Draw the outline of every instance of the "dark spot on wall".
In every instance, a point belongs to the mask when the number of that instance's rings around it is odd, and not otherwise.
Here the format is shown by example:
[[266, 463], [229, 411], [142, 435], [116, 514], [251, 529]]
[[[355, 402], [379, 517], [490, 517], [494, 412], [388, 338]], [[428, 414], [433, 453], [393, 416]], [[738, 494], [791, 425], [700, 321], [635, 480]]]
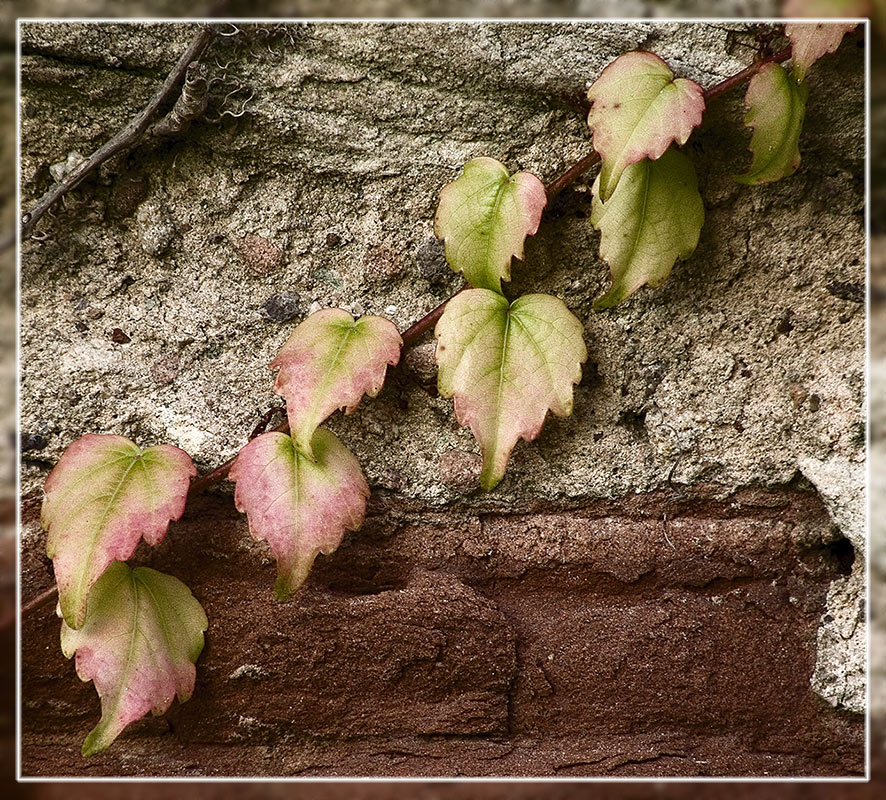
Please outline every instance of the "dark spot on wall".
[[789, 336], [794, 327], [791, 320], [794, 315], [793, 309], [787, 309], [778, 324], [776, 330], [778, 334]]
[[20, 449], [22, 453], [26, 452], [45, 449], [47, 443], [46, 439], [38, 433], [33, 433], [22, 431], [20, 439]]
[[136, 171], [131, 171], [122, 174], [116, 180], [113, 187], [109, 205], [112, 217], [121, 218], [126, 218], [132, 215], [148, 194], [149, 184], [147, 177], [143, 173]]
[[861, 304], [865, 302], [865, 287], [860, 283], [841, 281], [833, 281], [826, 286], [829, 293], [838, 298], [846, 301]]
[[392, 248], [384, 245], [376, 245], [371, 247], [365, 252], [362, 262], [365, 276], [373, 280], [388, 280], [400, 274], [403, 266], [400, 254]]
[[645, 426], [646, 410], [635, 411], [633, 410], [625, 410], [620, 413], [618, 421], [619, 425], [629, 430], [634, 434], [638, 436], [645, 435], [646, 431]]
[[432, 237], [422, 242], [415, 252], [416, 264], [419, 274], [432, 284], [441, 283], [447, 280], [454, 274], [448, 265], [445, 256], [445, 247], [443, 241]]
[[851, 573], [855, 558], [855, 551], [853, 546], [847, 538], [842, 537], [827, 545], [827, 548], [838, 563], [840, 574], [847, 575]]
[[300, 297], [297, 293], [284, 291], [271, 295], [262, 305], [259, 313], [264, 320], [270, 322], [285, 322], [290, 320], [299, 315], [301, 310]]
[[597, 363], [592, 362], [586, 364], [582, 371], [582, 377], [579, 385], [587, 389], [595, 388], [603, 383], [603, 379], [599, 371]]

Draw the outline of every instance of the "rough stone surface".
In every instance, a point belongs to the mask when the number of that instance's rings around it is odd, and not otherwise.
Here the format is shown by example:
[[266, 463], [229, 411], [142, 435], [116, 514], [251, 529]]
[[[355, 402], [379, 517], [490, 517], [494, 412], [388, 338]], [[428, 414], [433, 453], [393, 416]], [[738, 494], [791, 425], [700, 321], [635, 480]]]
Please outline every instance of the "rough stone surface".
[[175, 234], [175, 228], [166, 210], [161, 206], [147, 202], [139, 206], [137, 213], [137, 235], [141, 246], [145, 253], [151, 256], [158, 257], [164, 253], [171, 243]]
[[[632, 46], [653, 46], [685, 74], [708, 85], [745, 64], [752, 42], [735, 24], [634, 26], [400, 27], [395, 38], [382, 26], [305, 26], [271, 40], [267, 60], [236, 60], [228, 75], [257, 89], [244, 118], [194, 128], [172, 157], [161, 148], [144, 155], [152, 186], [150, 207], [163, 207], [181, 232], [161, 262], [136, 252], [132, 223], [85, 224], [75, 217], [51, 223], [52, 242], [25, 244], [23, 305], [29, 368], [23, 383], [26, 422], [41, 414], [55, 426], [45, 457], [53, 459], [82, 431], [125, 429], [140, 440], [169, 440], [182, 425], [192, 429], [186, 444], [204, 468], [237, 451], [251, 415], [271, 398], [268, 363], [288, 332], [255, 325], [254, 312], [274, 290], [295, 291], [309, 302], [387, 315], [404, 328], [459, 283], [434, 289], [415, 273], [415, 247], [429, 237], [437, 191], [468, 158], [486, 152], [550, 178], [589, 146], [583, 115], [560, 96], [584, 87], [612, 57]], [[659, 292], [645, 291], [613, 314], [591, 314], [590, 303], [606, 283], [605, 266], [594, 260], [597, 236], [584, 217], [585, 183], [559, 201], [516, 272], [515, 290], [538, 289], [560, 294], [582, 319], [599, 380], [592, 390], [578, 389], [575, 416], [549, 422], [539, 442], [517, 448], [500, 498], [610, 496], [653, 489], [663, 482], [786, 483], [802, 468], [800, 459], [857, 464], [863, 455], [863, 307], [828, 292], [831, 281], [863, 282], [862, 195], [856, 178], [863, 147], [861, 52], [851, 42], [818, 69], [806, 139], [813, 156], [796, 179], [749, 192], [731, 182], [732, 169], [745, 159], [739, 96], [712, 106], [695, 154], [709, 208], [699, 250]], [[25, 192], [42, 189], [39, 173], [63, 140], [101, 139], [141, 103], [152, 82], [135, 71], [174, 60], [190, 31], [129, 27], [111, 36], [86, 25], [63, 30], [36, 26], [25, 29], [24, 100], [35, 112], [23, 122]], [[432, 504], [455, 498], [432, 475], [433, 456], [471, 439], [453, 428], [450, 403], [411, 391], [408, 417], [385, 395], [336, 427], [353, 442], [368, 471], [394, 466], [411, 476], [405, 494]], [[279, 243], [290, 263], [283, 274], [262, 275], [240, 262], [228, 242], [246, 236]], [[171, 350], [181, 354], [183, 382], [176, 393], [144, 386], [134, 373], [145, 360]], [[125, 360], [76, 310], [83, 299], [103, 306], [107, 327], [120, 326], [134, 340]], [[77, 106], [78, 115], [55, 130], [48, 109], [77, 101], [97, 79], [113, 85], [101, 89], [124, 104]], [[84, 76], [61, 87], [40, 82], [62, 52], [71, 58], [129, 67], [98, 76], [89, 66], [64, 65]], [[408, 265], [380, 281], [361, 266], [379, 261], [379, 247]], [[331, 227], [348, 233], [334, 250], [324, 245]], [[796, 409], [790, 388], [799, 383], [811, 398]], [[26, 476], [26, 494], [38, 484], [40, 472]], [[355, 85], [363, 101], [352, 106]]]
[[[402, 29], [395, 45], [382, 28], [300, 27], [294, 44], [275, 40], [275, 60], [236, 63], [244, 81], [262, 86], [244, 118], [192, 131], [193, 140], [170, 161], [165, 152], [147, 154], [153, 184], [151, 207], [162, 206], [186, 233], [160, 265], [130, 248], [131, 225], [55, 225], [54, 242], [25, 245], [25, 343], [33, 362], [23, 383], [26, 417], [40, 412], [57, 426], [46, 457], [56, 457], [76, 433], [123, 423], [139, 438], [165, 439], [185, 415], [194, 429], [191, 454], [205, 467], [236, 451], [243, 434], [237, 424], [269, 398], [268, 362], [287, 333], [257, 327], [252, 312], [276, 289], [298, 288], [306, 299], [385, 314], [404, 326], [447, 294], [424, 285], [411, 269], [378, 283], [358, 267], [382, 245], [414, 265], [410, 236], [430, 230], [436, 192], [466, 158], [488, 151], [549, 177], [588, 146], [582, 115], [555, 98], [556, 89], [586, 85], [606, 61], [628, 47], [652, 43], [687, 75], [708, 84], [743, 65], [750, 48], [736, 26], [637, 26]], [[728, 182], [731, 164], [742, 160], [743, 133], [731, 127], [741, 109], [737, 99], [714, 106], [697, 150], [718, 145], [717, 159], [698, 157], [710, 209], [699, 252], [657, 293], [647, 291], [611, 315], [590, 315], [589, 303], [605, 284], [605, 267], [593, 260], [596, 236], [582, 215], [583, 185], [571, 193], [529, 248], [527, 264], [516, 268], [518, 287], [559, 292], [583, 319], [600, 382], [590, 393], [579, 389], [574, 418], [550, 422], [538, 444], [518, 447], [501, 497], [536, 491], [559, 496], [608, 496], [655, 488], [662, 480], [783, 483], [792, 478], [802, 457], [857, 463], [860, 454], [863, 308], [826, 291], [830, 281], [862, 279], [860, 189], [849, 170], [815, 158], [795, 180], [747, 192]], [[60, 103], [58, 86], [42, 91], [36, 79], [59, 47], [87, 58], [90, 27], [72, 33], [28, 28], [24, 66], [26, 97], [41, 123], [25, 121], [24, 175], [38, 174], [60, 139], [77, 140], [89, 125], [98, 139], [143, 100], [129, 90], [136, 76], [116, 69], [106, 79], [126, 86], [128, 109], [85, 106], [63, 133], [43, 124], [42, 106]], [[397, 446], [421, 427], [439, 429], [438, 418], [452, 415], [448, 403], [415, 398], [409, 419], [388, 427], [390, 401], [369, 404], [353, 425], [380, 431], [364, 438], [364, 452], [386, 455], [412, 477], [407, 494], [431, 502], [452, 500], [413, 448]], [[859, 54], [849, 45], [821, 68], [810, 114], [809, 143], [850, 164], [861, 155], [861, 88], [840, 84], [842, 104], [828, 104], [829, 77], [860, 66]], [[284, 244], [291, 263], [283, 276], [251, 274], [226, 246], [229, 237], [261, 224]], [[95, 302], [139, 344], [123, 363], [110, 345], [74, 329], [76, 314], [52, 320], [57, 295], [72, 313], [84, 298]], [[173, 395], [142, 389], [134, 398], [132, 368], [159, 349], [180, 351], [189, 380]], [[150, 36], [155, 49], [138, 49], [139, 27], [113, 37], [120, 54], [94, 53], [106, 62], [167, 63], [188, 39], [183, 31]], [[457, 93], [431, 81], [443, 59], [462, 72]], [[67, 397], [50, 398], [49, 366], [61, 365]], [[330, 226], [351, 228], [348, 241], [331, 251], [322, 244]], [[789, 390], [796, 383], [819, 400], [796, 409]], [[374, 101], [345, 109], [355, 81]], [[64, 249], [82, 268], [72, 276], [57, 257]], [[466, 439], [435, 436], [437, 453]], [[194, 409], [187, 388], [200, 386], [203, 401]], [[799, 235], [808, 242], [799, 261], [794, 244]], [[409, 149], [423, 145], [425, 153], [418, 163]], [[96, 376], [103, 376], [102, 395], [95, 396]], [[258, 70], [271, 71], [273, 80], [259, 81]], [[599, 441], [578, 431], [604, 432]]]
[[[164, 440], [186, 448], [204, 470], [234, 454], [264, 409], [275, 403], [266, 365], [292, 328], [263, 318], [258, 311], [274, 293], [296, 293], [303, 303], [388, 315], [403, 329], [461, 285], [458, 276], [437, 270], [430, 244], [436, 194], [470, 157], [486, 154], [550, 179], [587, 150], [590, 138], [583, 121], [582, 90], [611, 59], [630, 47], [653, 47], [682, 74], [709, 85], [749, 63], [754, 40], [742, 24], [664, 25], [646, 22], [635, 25], [469, 26], [400, 27], [335, 25], [258, 32], [216, 45], [227, 93], [213, 96], [213, 124], [197, 123], [182, 141], [146, 148], [104, 171], [43, 226], [48, 238], [26, 244], [23, 255], [24, 428], [45, 438], [46, 446], [25, 460], [24, 493], [32, 497], [65, 446], [85, 431], [121, 432], [145, 444]], [[800, 173], [788, 181], [748, 191], [730, 181], [748, 162], [739, 94], [715, 103], [689, 149], [699, 173], [708, 216], [699, 249], [659, 290], [644, 290], [616, 312], [594, 316], [589, 306], [606, 285], [606, 267], [595, 259], [597, 236], [588, 223], [588, 178], [558, 199], [515, 273], [514, 290], [560, 294], [585, 323], [590, 358], [571, 419], [549, 421], [537, 442], [518, 445], [505, 480], [493, 496], [469, 495], [474, 512], [493, 513], [534, 502], [587, 503], [712, 481], [725, 497], [742, 485], [785, 486], [799, 475], [815, 487], [842, 533], [855, 546], [854, 572], [820, 593], [818, 642], [816, 689], [842, 709], [862, 710], [864, 625], [843, 639], [864, 595], [863, 517], [857, 479], [864, 464], [864, 306], [856, 301], [863, 282], [863, 50], [852, 39], [815, 69]], [[48, 168], [74, 150], [88, 153], [137, 111], [186, 44], [192, 31], [74, 26], [65, 30], [27, 27], [23, 63], [23, 189], [25, 202], [48, 186]], [[451, 404], [406, 381], [391, 381], [380, 397], [329, 424], [358, 455], [373, 487], [425, 511], [446, 513], [470, 491], [441, 468], [446, 453], [476, 450], [469, 433], [456, 425]], [[175, 232], [158, 255], [145, 252], [137, 214], [120, 212], [148, 204], [167, 218]], [[232, 244], [254, 235], [278, 248], [287, 266], [265, 271], [250, 266]], [[134, 168], [147, 178], [121, 206], [118, 183]], [[818, 544], [836, 535], [823, 525]], [[114, 341], [115, 328], [132, 341]]]

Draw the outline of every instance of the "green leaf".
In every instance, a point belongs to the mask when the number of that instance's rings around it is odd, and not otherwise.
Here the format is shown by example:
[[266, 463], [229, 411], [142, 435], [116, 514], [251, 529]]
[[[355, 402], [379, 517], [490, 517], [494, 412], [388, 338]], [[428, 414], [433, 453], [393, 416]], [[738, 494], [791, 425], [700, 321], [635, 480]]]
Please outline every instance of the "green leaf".
[[331, 432], [319, 428], [314, 434], [311, 444], [313, 460], [305, 455], [289, 436], [276, 432], [266, 433], [254, 439], [241, 450], [229, 474], [229, 479], [236, 483], [235, 506], [247, 514], [250, 531], [256, 539], [267, 541], [278, 562], [278, 576], [275, 586], [275, 595], [280, 602], [288, 599], [304, 582], [317, 555], [331, 553], [338, 547], [346, 530], [358, 530], [363, 521], [369, 489], [358, 462]]
[[275, 384], [275, 391], [285, 397], [292, 436], [305, 454], [312, 456], [311, 443], [313, 435], [319, 424], [338, 408], [344, 408], [347, 414], [356, 409], [364, 394], [375, 397], [383, 387], [387, 366], [398, 364], [402, 340], [395, 326], [388, 320], [375, 316], [365, 316], [356, 321], [349, 313], [341, 309], [332, 308], [316, 311], [297, 327], [269, 366], [280, 369]]
[[197, 474], [190, 457], [183, 451], [170, 445], [160, 445], [143, 450], [123, 436], [87, 434], [70, 445], [46, 480], [41, 519], [47, 533], [47, 554], [53, 561], [62, 612], [68, 625], [77, 629], [85, 622], [90, 589], [113, 561], [129, 559], [142, 537], [153, 546], [164, 539], [170, 521], [179, 519], [184, 510], [191, 477]]
[[491, 158], [481, 157], [467, 163], [461, 176], [443, 188], [435, 220], [435, 236], [445, 240], [445, 255], [452, 269], [463, 274], [471, 286], [501, 292], [501, 280], [510, 281], [511, 257], [523, 258], [525, 237], [536, 232], [547, 200], [545, 187], [537, 177], [525, 171], [511, 175], [503, 164]]
[[532, 440], [540, 433], [548, 408], [559, 416], [571, 415], [573, 404], [573, 385], [581, 380], [581, 364], [587, 358], [582, 324], [557, 297], [539, 294], [524, 295], [511, 304], [502, 296], [485, 288], [462, 291], [450, 301], [436, 327], [439, 390], [442, 396], [455, 398], [455, 412], [459, 422], [470, 427], [484, 454], [480, 485], [487, 490], [494, 488], [503, 476], [510, 453], [519, 439]]
[[802, 81], [807, 71], [818, 59], [827, 54], [835, 52], [839, 47], [845, 34], [857, 28], [857, 23], [788, 23], [785, 28], [785, 32], [792, 44], [792, 58], [794, 75], [797, 81]]
[[76, 671], [83, 681], [92, 680], [101, 699], [102, 715], [100, 722], [87, 736], [82, 747], [83, 756], [90, 756], [105, 750], [127, 725], [151, 711], [156, 715], [167, 711], [175, 697], [184, 703], [192, 695], [195, 681], [195, 663], [202, 650], [208, 622], [202, 607], [183, 583], [176, 578], [145, 567], [129, 568], [126, 564], [114, 562], [92, 588], [87, 617], [79, 631], [62, 622], [61, 644], [64, 655], [69, 658], [76, 653]]
[[593, 303], [596, 311], [617, 305], [646, 283], [657, 287], [667, 278], [676, 260], [688, 258], [696, 248], [704, 218], [704, 208], [698, 189], [695, 171], [689, 159], [672, 148], [656, 161], [645, 160], [626, 169], [614, 193], [608, 201], [602, 202], [599, 197], [599, 175], [593, 187], [594, 197], [590, 222], [601, 232], [600, 257], [609, 263], [612, 276], [612, 284], [606, 294]]
[[745, 119], [746, 125], [754, 130], [749, 146], [754, 156], [749, 172], [734, 179], [738, 182], [751, 185], [773, 182], [790, 175], [798, 168], [801, 159], [798, 144], [803, 125], [808, 90], [805, 83], [798, 84], [779, 64], [770, 63], [763, 66], [750, 82], [744, 101], [749, 109]]
[[694, 128], [700, 125], [705, 108], [703, 90], [696, 82], [686, 79], [674, 79], [673, 73], [662, 59], [650, 52], [637, 51], [624, 54], [608, 65], [588, 91], [588, 99], [593, 103], [587, 121], [593, 132], [593, 143], [602, 160], [600, 175], [600, 197], [604, 202], [613, 195], [624, 169], [647, 158], [657, 161], [673, 142], [684, 145]]

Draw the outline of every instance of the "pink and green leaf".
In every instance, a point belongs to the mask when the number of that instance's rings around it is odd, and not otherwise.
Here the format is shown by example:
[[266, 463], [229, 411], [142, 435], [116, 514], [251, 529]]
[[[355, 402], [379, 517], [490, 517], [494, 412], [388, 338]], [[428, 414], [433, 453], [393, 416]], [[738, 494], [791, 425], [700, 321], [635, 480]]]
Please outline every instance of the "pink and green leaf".
[[617, 305], [647, 283], [653, 286], [660, 285], [669, 275], [676, 260], [688, 258], [696, 249], [704, 218], [704, 207], [698, 189], [695, 171], [689, 158], [672, 148], [656, 161], [645, 160], [626, 169], [613, 195], [604, 203], [600, 198], [600, 175], [594, 183], [591, 222], [601, 233], [599, 256], [610, 265], [612, 284], [608, 291], [593, 304], [596, 311]]
[[445, 241], [445, 255], [453, 271], [462, 273], [471, 286], [501, 292], [501, 280], [509, 281], [512, 256], [523, 259], [525, 237], [536, 232], [547, 200], [545, 187], [537, 177], [525, 171], [511, 175], [503, 164], [491, 158], [481, 157], [467, 163], [461, 176], [443, 188], [435, 220], [435, 235]]
[[744, 123], [753, 130], [750, 146], [754, 158], [748, 173], [735, 177], [738, 182], [751, 185], [773, 182], [794, 173], [800, 164], [799, 140], [804, 120], [808, 90], [805, 83], [797, 83], [785, 69], [773, 62], [763, 66], [750, 82], [745, 98], [748, 111]]
[[437, 340], [438, 385], [442, 397], [454, 397], [456, 417], [461, 424], [470, 426], [483, 454], [481, 486], [488, 490], [494, 488], [503, 477], [511, 451], [519, 439], [532, 440], [540, 433], [548, 408], [559, 416], [571, 415], [573, 404], [573, 385], [581, 380], [581, 365], [587, 357], [582, 324], [557, 297], [539, 294], [524, 295], [510, 304], [501, 294], [485, 289], [470, 289], [462, 292], [449, 301], [435, 329]]
[[857, 28], [857, 23], [821, 23], [790, 23], [786, 25], [785, 32], [792, 44], [792, 58], [794, 75], [797, 81], [802, 81], [805, 77], [807, 71], [816, 61], [825, 55], [835, 52], [839, 47], [845, 34]]
[[89, 591], [113, 561], [129, 559], [142, 538], [153, 546], [164, 538], [170, 522], [179, 518], [184, 510], [191, 477], [197, 473], [189, 456], [177, 447], [160, 445], [143, 450], [123, 436], [87, 434], [69, 446], [46, 480], [41, 516], [43, 527], [48, 531], [47, 554], [53, 561], [63, 617], [70, 627], [79, 628], [86, 620]]
[[101, 699], [102, 713], [100, 722], [87, 736], [82, 747], [83, 756], [89, 756], [105, 750], [129, 724], [150, 712], [156, 715], [167, 711], [176, 695], [181, 703], [187, 701], [194, 690], [196, 661], [202, 650], [208, 622], [203, 609], [187, 587], [178, 579], [145, 567], [129, 568], [126, 564], [114, 562], [92, 588], [85, 622], [79, 630], [62, 623], [61, 644], [64, 655], [69, 658], [76, 653], [76, 670], [82, 681], [92, 680]]
[[297, 327], [271, 363], [272, 368], [280, 367], [274, 390], [286, 399], [288, 417], [293, 438], [304, 453], [311, 457], [311, 443], [314, 432], [322, 421], [340, 407], [349, 413], [357, 407], [364, 394], [374, 398], [383, 386], [388, 365], [395, 365], [399, 362], [402, 340], [395, 326], [388, 320], [375, 316], [366, 316], [356, 320], [345, 310], [334, 308], [316, 311]]
[[587, 121], [593, 132], [593, 143], [602, 160], [600, 175], [600, 197], [604, 202], [613, 194], [624, 170], [631, 165], [646, 159], [657, 160], [674, 141], [681, 145], [687, 141], [693, 129], [700, 125], [705, 108], [703, 90], [696, 82], [683, 78], [675, 79], [673, 73], [664, 61], [652, 52], [635, 51], [624, 54], [608, 65], [587, 92], [592, 105]]
[[288, 599], [304, 582], [317, 555], [332, 553], [339, 545], [346, 530], [356, 531], [362, 525], [369, 489], [358, 462], [333, 434], [324, 429], [317, 429], [311, 443], [312, 459], [286, 434], [274, 432], [264, 434], [254, 439], [242, 449], [230, 471], [229, 478], [236, 483], [235, 502], [237, 509], [247, 514], [250, 531], [256, 539], [267, 541], [278, 562], [278, 576], [275, 586], [275, 595], [280, 602]]

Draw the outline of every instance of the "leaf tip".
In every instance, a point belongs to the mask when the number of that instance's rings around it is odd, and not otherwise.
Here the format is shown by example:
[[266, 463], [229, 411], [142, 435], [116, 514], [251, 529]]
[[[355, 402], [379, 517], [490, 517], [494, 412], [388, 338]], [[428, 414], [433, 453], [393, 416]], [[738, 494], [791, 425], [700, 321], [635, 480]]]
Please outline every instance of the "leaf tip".
[[[306, 581], [318, 553], [317, 549], [296, 553], [292, 559], [281, 559], [278, 563], [278, 573], [274, 585], [274, 596], [277, 601], [282, 603], [291, 599], [302, 587]], [[330, 547], [331, 553], [336, 547]]]
[[86, 758], [99, 754], [108, 748], [117, 737], [110, 732], [104, 720], [101, 720], [97, 726], [92, 729], [83, 742], [81, 748], [81, 755]]
[[480, 486], [485, 491], [491, 491], [496, 488], [503, 478], [503, 474], [501, 474], [492, 466], [488, 467], [484, 465], [480, 478]]
[[302, 575], [296, 574], [296, 570], [283, 574], [279, 574], [275, 581], [273, 592], [275, 600], [280, 603], [287, 602], [303, 584], [306, 578], [306, 572]]
[[592, 307], [595, 312], [599, 312], [607, 310], [616, 306], [624, 299], [622, 292], [613, 287], [601, 297], [595, 300]]
[[59, 597], [58, 608], [61, 616], [67, 626], [73, 630], [80, 630], [86, 622], [87, 612], [87, 600], [85, 595], [75, 587], [63, 586], [59, 581]]

